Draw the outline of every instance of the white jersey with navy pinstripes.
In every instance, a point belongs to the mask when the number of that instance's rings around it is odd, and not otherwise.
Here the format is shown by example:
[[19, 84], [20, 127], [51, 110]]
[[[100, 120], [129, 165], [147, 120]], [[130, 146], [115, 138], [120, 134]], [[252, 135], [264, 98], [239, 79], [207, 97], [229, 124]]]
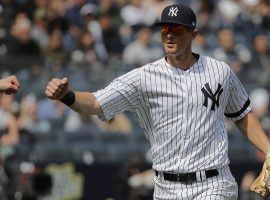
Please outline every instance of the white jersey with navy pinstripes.
[[135, 113], [150, 142], [153, 162], [153, 169], [160, 171], [167, 171], [175, 173], [182, 172], [191, 172], [216, 168], [221, 168], [229, 163], [228, 155], [228, 142], [225, 124], [225, 118], [227, 117], [235, 121], [241, 119], [249, 113], [251, 108], [247, 93], [237, 77], [231, 70], [227, 64], [206, 56], [200, 56], [197, 62], [187, 70], [182, 70], [168, 64], [165, 57], [154, 62], [133, 70], [117, 78], [109, 85], [105, 88], [94, 93], [100, 104], [102, 111], [100, 118], [104, 120], [108, 120], [118, 113], [125, 111], [131, 111]]

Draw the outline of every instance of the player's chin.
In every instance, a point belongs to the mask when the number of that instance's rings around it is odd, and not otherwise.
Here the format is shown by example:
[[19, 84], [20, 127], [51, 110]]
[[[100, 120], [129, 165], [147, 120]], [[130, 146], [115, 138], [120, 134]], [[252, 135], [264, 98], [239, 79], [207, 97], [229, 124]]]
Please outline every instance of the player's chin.
[[165, 48], [165, 51], [167, 55], [175, 55], [177, 52], [178, 51], [174, 48]]
[[165, 45], [164, 48], [167, 53], [173, 53], [177, 51], [177, 49], [176, 45]]

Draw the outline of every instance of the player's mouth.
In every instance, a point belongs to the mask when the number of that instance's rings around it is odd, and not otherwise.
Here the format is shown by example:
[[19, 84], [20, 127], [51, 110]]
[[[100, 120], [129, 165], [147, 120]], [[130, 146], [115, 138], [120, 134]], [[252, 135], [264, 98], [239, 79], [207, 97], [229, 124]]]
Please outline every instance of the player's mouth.
[[174, 43], [171, 41], [167, 41], [166, 44], [167, 47], [172, 48], [173, 47], [175, 43]]

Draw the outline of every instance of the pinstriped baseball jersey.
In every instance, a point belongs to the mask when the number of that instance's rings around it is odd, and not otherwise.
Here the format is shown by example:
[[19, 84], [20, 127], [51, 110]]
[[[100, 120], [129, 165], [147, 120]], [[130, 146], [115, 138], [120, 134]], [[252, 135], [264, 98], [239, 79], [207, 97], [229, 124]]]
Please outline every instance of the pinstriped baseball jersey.
[[118, 113], [125, 111], [131, 111], [135, 113], [150, 142], [153, 161], [153, 169], [160, 171], [167, 171], [175, 173], [184, 172], [191, 172], [213, 168], [220, 168], [228, 164], [229, 160], [227, 155], [228, 149], [228, 145], [227, 134], [225, 124], [225, 116], [235, 121], [241, 119], [249, 113], [251, 108], [247, 93], [236, 76], [226, 64], [206, 56], [200, 56], [195, 64], [186, 70], [182, 70], [169, 65], [166, 61], [166, 57], [160, 59], [154, 62], [133, 70], [117, 78], [109, 85], [105, 88], [94, 93], [100, 104], [102, 111], [100, 118], [103, 120], [108, 120]]

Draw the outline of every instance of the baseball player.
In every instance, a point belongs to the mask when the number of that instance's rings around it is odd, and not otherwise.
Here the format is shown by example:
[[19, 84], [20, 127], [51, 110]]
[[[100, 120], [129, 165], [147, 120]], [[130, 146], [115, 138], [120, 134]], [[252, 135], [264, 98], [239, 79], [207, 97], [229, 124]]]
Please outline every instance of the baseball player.
[[11, 75], [11, 76], [1, 79], [0, 80], [0, 93], [4, 93], [9, 94], [15, 93], [19, 90], [20, 86], [20, 84], [16, 76], [15, 75]]
[[[228, 148], [228, 142], [225, 124], [225, 117], [233, 120], [246, 137], [260, 150], [268, 156], [270, 151], [270, 143], [257, 119], [251, 111], [251, 105], [247, 93], [237, 77], [232, 71], [228, 65], [207, 56], [203, 56], [193, 53], [191, 49], [191, 44], [197, 33], [196, 24], [196, 17], [194, 13], [189, 7], [182, 5], [172, 5], [165, 8], [162, 12], [161, 21], [155, 25], [160, 26], [161, 37], [166, 54], [163, 58], [131, 71], [117, 78], [106, 87], [94, 93], [74, 91], [69, 90], [68, 79], [53, 79], [48, 83], [45, 92], [50, 99], [61, 101], [74, 110], [85, 115], [98, 115], [101, 120], [109, 120], [115, 115], [124, 111], [130, 111], [135, 113], [151, 145], [151, 150], [155, 175], [154, 200], [200, 199], [229, 200], [236, 200], [238, 192], [237, 184], [229, 169]], [[268, 191], [262, 177], [259, 182], [260, 187], [266, 190], [253, 189], [264, 196]]]

